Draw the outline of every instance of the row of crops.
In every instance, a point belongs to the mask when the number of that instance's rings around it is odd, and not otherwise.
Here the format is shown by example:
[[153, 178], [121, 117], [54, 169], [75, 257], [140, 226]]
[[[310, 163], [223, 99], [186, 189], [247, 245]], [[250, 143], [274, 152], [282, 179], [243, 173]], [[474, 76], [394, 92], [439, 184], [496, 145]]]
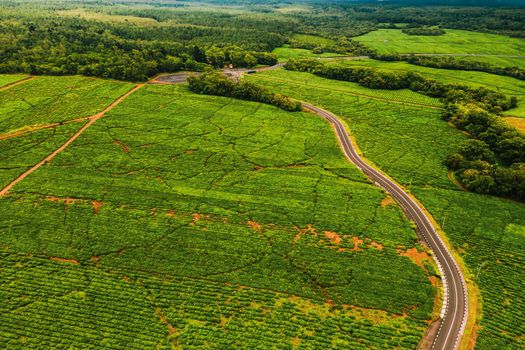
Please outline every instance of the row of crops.
[[41, 76], [0, 92], [0, 135], [5, 133], [31, 126], [59, 123], [96, 114], [101, 111], [112, 102], [132, 88], [133, 84], [113, 81], [87, 78], [74, 76], [70, 77], [51, 77]]
[[121, 349], [170, 348], [173, 344], [188, 349], [207, 347], [217, 349], [226, 347], [249, 348], [307, 349], [349, 347], [358, 349], [415, 348], [426, 323], [406, 317], [389, 314], [384, 311], [345, 307], [337, 307], [272, 291], [186, 278], [157, 278], [145, 273], [135, 273], [125, 276], [114, 270], [107, 272], [90, 265], [79, 265], [52, 261], [46, 258], [1, 252], [0, 259], [2, 286], [0, 293], [3, 302], [0, 308], [0, 346], [7, 348], [30, 348], [35, 349], [79, 347], [85, 349]]
[[[290, 113], [260, 104], [188, 93], [185, 86], [145, 86], [85, 131], [72, 145], [14, 187], [8, 196], [0, 198], [2, 279], [1, 300], [6, 299], [0, 329], [0, 347], [45, 348], [56, 346], [84, 348], [286, 348], [415, 348], [430, 321], [435, 291], [427, 277], [436, 274], [432, 266], [420, 267], [401, 254], [405, 249], [419, 248], [414, 231], [395, 204], [385, 205], [385, 195], [344, 159], [326, 122], [304, 113]], [[10, 139], [13, 149], [46, 133], [55, 134], [71, 126], [65, 126]], [[28, 163], [40, 156], [39, 149], [20, 148]]]
[[[523, 279], [523, 242], [525, 222], [525, 206], [514, 201], [464, 192], [449, 180], [443, 160], [450, 151], [455, 149], [465, 136], [440, 120], [439, 111], [418, 108], [362, 98], [337, 93], [327, 94], [325, 90], [281, 82], [272, 82], [263, 78], [266, 85], [276, 91], [323, 106], [342, 117], [348, 124], [363, 154], [390, 175], [403, 184], [428, 208], [449, 237], [452, 244], [462, 255], [474, 280], [481, 290], [482, 319], [479, 323], [477, 349], [515, 349], [524, 347], [525, 319], [525, 296], [520, 284]], [[324, 79], [324, 85], [341, 83]], [[250, 79], [259, 79], [255, 75]], [[348, 89], [354, 88], [348, 83]], [[282, 74], [278, 71], [271, 74]]]

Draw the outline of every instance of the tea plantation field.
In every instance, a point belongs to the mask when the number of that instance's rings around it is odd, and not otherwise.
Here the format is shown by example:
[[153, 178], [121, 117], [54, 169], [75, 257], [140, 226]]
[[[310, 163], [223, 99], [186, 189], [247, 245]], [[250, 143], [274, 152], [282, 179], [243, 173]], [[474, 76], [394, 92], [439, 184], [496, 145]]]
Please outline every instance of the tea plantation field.
[[41, 76], [0, 92], [0, 134], [6, 133], [25, 128], [55, 123], [61, 123], [79, 118], [91, 116], [101, 111], [112, 102], [132, 88], [133, 84], [106, 80], [74, 76], [61, 78]]
[[482, 87], [501, 92], [509, 96], [515, 96], [518, 100], [518, 107], [504, 112], [507, 114], [520, 117], [525, 117], [525, 82], [514, 78], [487, 73], [482, 72], [439, 69], [412, 65], [405, 62], [387, 62], [368, 59], [351, 60], [337, 59], [328, 63], [330, 64], [369, 67], [375, 68], [384, 71], [394, 71], [392, 72], [407, 71], [416, 72], [428, 78], [433, 79], [448, 84], [460, 84], [470, 86], [475, 88]]
[[[446, 233], [455, 249], [461, 254], [481, 292], [482, 317], [477, 330], [478, 338], [476, 349], [515, 349], [525, 347], [525, 294], [520, 286], [523, 279], [522, 267], [525, 260], [523, 238], [525, 227], [525, 205], [513, 201], [465, 192], [455, 186], [447, 177], [447, 172], [442, 159], [466, 137], [440, 120], [439, 111], [366, 97], [340, 91], [342, 83], [294, 72], [274, 71], [253, 76], [249, 79], [259, 80], [272, 89], [321, 106], [343, 117], [365, 156], [408, 188], [430, 211]], [[316, 79], [316, 86], [287, 82], [288, 79], [298, 81]], [[346, 82], [347, 90], [352, 90], [355, 85]], [[326, 90], [332, 83], [335, 89], [331, 93]]]
[[22, 75], [9, 75], [5, 74], [7, 75], [0, 75], [0, 88], [2, 88], [2, 87], [16, 82], [24, 79], [28, 78], [28, 76]]
[[445, 54], [467, 54], [490, 55], [510, 55], [523, 56], [525, 51], [525, 40], [501, 35], [450, 29], [446, 29], [446, 34], [438, 36], [431, 36], [409, 35], [404, 33], [398, 29], [380, 29], [352, 39], [354, 39], [381, 53], [397, 53], [401, 54], [418, 53]]
[[[191, 94], [185, 86], [147, 85], [133, 94], [91, 126], [64, 151], [16, 185], [7, 196], [0, 198], [0, 259], [1, 299], [0, 346], [6, 348], [32, 348], [58, 346], [88, 349], [199, 348], [294, 348], [415, 349], [434, 314], [436, 270], [398, 207], [344, 158], [327, 123], [307, 113], [290, 113], [263, 104]], [[5, 139], [5, 150], [15, 150], [4, 162], [21, 167], [32, 162], [67, 137], [76, 123]], [[108, 103], [107, 94], [93, 92], [96, 103], [75, 100], [81, 112], [56, 104], [57, 114], [63, 120], [94, 113]], [[21, 114], [18, 128], [34, 124], [33, 116]], [[125, 84], [111, 89], [106, 86], [97, 91], [125, 91], [130, 87]], [[34, 118], [51, 122], [51, 114], [43, 114]], [[56, 87], [62, 78], [45, 78]]]
[[285, 62], [291, 59], [311, 58], [324, 57], [331, 57], [344, 56], [336, 53], [328, 52], [324, 52], [320, 54], [314, 54], [311, 50], [298, 48], [293, 48], [287, 45], [277, 48], [272, 51], [277, 57], [279, 62]]

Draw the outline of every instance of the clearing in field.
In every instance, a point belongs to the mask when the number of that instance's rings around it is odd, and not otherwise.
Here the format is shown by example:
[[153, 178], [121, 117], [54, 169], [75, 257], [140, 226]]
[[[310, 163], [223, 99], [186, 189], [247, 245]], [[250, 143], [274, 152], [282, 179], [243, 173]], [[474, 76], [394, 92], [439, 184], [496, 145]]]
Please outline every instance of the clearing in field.
[[381, 53], [395, 53], [402, 54], [417, 53], [440, 54], [464, 54], [518, 56], [523, 56], [525, 51], [525, 40], [501, 35], [475, 32], [460, 30], [446, 29], [446, 34], [439, 36], [426, 36], [408, 35], [397, 29], [380, 29], [352, 39], [356, 40]]
[[[264, 83], [268, 88], [321, 106], [339, 115], [346, 121], [362, 152], [365, 156], [410, 190], [430, 211], [446, 233], [455, 249], [460, 253], [472, 274], [471, 279], [480, 287], [483, 307], [477, 349], [521, 348], [525, 346], [525, 340], [522, 336], [525, 332], [525, 296], [520, 284], [523, 278], [522, 268], [525, 258], [523, 236], [525, 225], [525, 205], [501, 198], [465, 192], [452, 183], [447, 177], [447, 170], [442, 160], [466, 138], [462, 133], [450, 127], [440, 119], [439, 111], [428, 109], [415, 108], [407, 104], [401, 106], [395, 103], [341, 94], [336, 91], [328, 94], [325, 88], [319, 89], [313, 85], [301, 85], [265, 79], [266, 72], [248, 77]], [[274, 71], [273, 76], [281, 74], [288, 76], [297, 74], [296, 81], [305, 81], [304, 73]], [[325, 86], [331, 84], [338, 89], [341, 82], [323, 79]], [[347, 83], [349, 89], [354, 87]]]
[[[434, 291], [429, 278], [436, 273], [430, 261], [420, 267], [403, 254], [408, 249], [418, 248], [415, 232], [396, 205], [383, 205], [385, 194], [371, 184], [342, 156], [328, 123], [307, 113], [289, 113], [267, 105], [188, 93], [186, 86], [150, 85], [136, 92], [88, 129], [48, 165], [38, 169], [1, 198], [0, 215], [5, 223], [0, 237], [2, 276], [10, 288], [2, 288], [2, 318], [11, 322], [1, 322], [0, 343], [5, 347], [47, 345], [67, 337], [68, 345], [83, 348], [133, 348], [182, 346], [193, 350], [212, 343], [215, 348], [231, 346], [288, 348], [294, 344], [322, 348], [334, 345], [355, 348], [415, 348], [432, 316]], [[63, 323], [55, 323], [58, 313]]]

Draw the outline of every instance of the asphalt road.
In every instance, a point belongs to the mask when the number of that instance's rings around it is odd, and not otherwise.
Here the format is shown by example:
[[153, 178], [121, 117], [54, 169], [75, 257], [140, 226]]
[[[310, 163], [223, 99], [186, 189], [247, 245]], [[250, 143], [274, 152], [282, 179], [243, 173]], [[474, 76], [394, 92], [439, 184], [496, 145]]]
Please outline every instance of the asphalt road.
[[467, 317], [468, 295], [464, 278], [457, 264], [440, 237], [426, 213], [409, 194], [404, 191], [401, 187], [377, 170], [366, 163], [355, 150], [344, 125], [336, 116], [329, 112], [307, 103], [302, 103], [304, 109], [308, 110], [326, 119], [332, 124], [344, 152], [349, 161], [353, 163], [377, 185], [385, 190], [400, 206], [408, 218], [416, 223], [419, 236], [433, 252], [433, 256], [439, 266], [445, 291], [444, 301], [439, 328], [434, 338], [430, 350], [453, 350], [457, 349], [464, 331]]

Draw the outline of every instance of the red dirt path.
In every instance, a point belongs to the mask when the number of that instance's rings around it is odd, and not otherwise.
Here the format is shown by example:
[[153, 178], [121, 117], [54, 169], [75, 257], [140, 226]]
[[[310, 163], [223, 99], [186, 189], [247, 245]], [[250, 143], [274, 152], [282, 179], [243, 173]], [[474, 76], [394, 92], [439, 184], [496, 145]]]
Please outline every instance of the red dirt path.
[[0, 192], [0, 197], [4, 196], [18, 183], [24, 179], [33, 172], [46, 163], [52, 160], [54, 157], [65, 149], [74, 141], [89, 127], [111, 110], [132, 94], [145, 85], [143, 84], [139, 84], [125, 94], [120, 97], [112, 103], [101, 112], [90, 117], [88, 122], [81, 128], [69, 139], [65, 143], [42, 160], [19, 176], [4, 188]]

